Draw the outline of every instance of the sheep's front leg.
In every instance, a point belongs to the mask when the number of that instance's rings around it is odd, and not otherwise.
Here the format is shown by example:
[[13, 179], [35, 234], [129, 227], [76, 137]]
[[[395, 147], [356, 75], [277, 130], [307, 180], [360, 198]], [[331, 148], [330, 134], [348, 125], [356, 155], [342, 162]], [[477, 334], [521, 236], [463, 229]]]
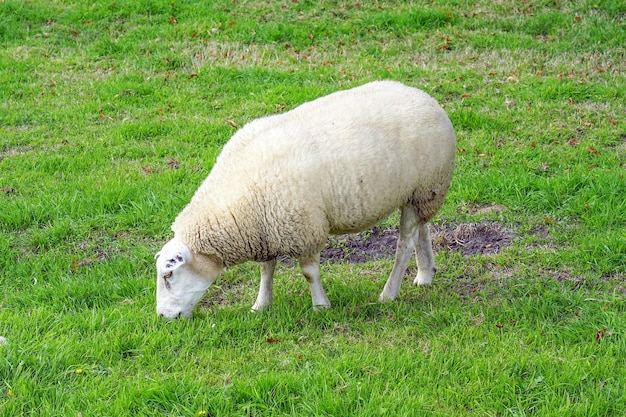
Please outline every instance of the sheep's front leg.
[[311, 257], [299, 259], [301, 269], [308, 283], [310, 288], [313, 306], [314, 310], [318, 311], [324, 309], [330, 308], [330, 302], [327, 297], [321, 283], [320, 272], [320, 252]]
[[415, 252], [418, 266], [418, 272], [413, 284], [421, 286], [426, 285], [431, 285], [433, 277], [436, 271], [436, 266], [432, 249], [432, 242], [427, 224], [420, 224], [418, 229], [419, 231], [418, 240]]
[[276, 259], [261, 263], [260, 267], [261, 271], [261, 278], [259, 292], [255, 303], [252, 307], [252, 311], [260, 311], [268, 307], [273, 302], [273, 277], [276, 265]]
[[382, 302], [394, 300], [398, 295], [400, 290], [400, 286], [410, 260], [413, 255], [418, 231], [418, 224], [417, 215], [412, 206], [404, 206], [401, 211], [401, 216], [399, 230], [399, 236], [397, 244], [394, 265], [390, 275], [379, 298], [379, 302]]

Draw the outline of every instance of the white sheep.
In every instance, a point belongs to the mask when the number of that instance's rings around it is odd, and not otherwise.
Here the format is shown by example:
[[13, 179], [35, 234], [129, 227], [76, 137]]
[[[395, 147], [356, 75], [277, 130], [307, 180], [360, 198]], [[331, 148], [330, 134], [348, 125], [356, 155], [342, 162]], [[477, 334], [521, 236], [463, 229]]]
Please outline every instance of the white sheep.
[[413, 252], [417, 256], [418, 272], [413, 284], [421, 285], [430, 284], [436, 270], [427, 223], [441, 207], [452, 179], [456, 141], [452, 125], [444, 110], [426, 93], [394, 81], [378, 81], [349, 90], [337, 92], [302, 105], [288, 112], [252, 121], [237, 132], [224, 147], [209, 175], [171, 226], [175, 236], [156, 254], [157, 278], [156, 302], [158, 314], [167, 318], [188, 317], [207, 289], [226, 267], [250, 260], [262, 263], [260, 289], [253, 310], [260, 310], [270, 305], [273, 297], [273, 277], [277, 256], [284, 255], [298, 259], [303, 273], [309, 284], [314, 308], [327, 308], [331, 305], [320, 282], [320, 254], [330, 235], [357, 232], [371, 227], [387, 217], [396, 209], [401, 209], [399, 236], [393, 269], [379, 298], [380, 302], [395, 299], [399, 292], [401, 281]]

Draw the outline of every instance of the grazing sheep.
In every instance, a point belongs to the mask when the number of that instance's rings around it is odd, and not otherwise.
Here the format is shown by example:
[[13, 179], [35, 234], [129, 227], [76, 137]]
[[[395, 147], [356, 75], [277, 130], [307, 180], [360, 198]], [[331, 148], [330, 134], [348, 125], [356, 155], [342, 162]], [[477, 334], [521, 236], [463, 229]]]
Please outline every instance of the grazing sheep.
[[250, 260], [262, 263], [260, 289], [253, 310], [263, 309], [273, 301], [273, 276], [277, 256], [284, 255], [298, 259], [303, 273], [309, 284], [314, 308], [328, 308], [330, 304], [320, 281], [320, 253], [330, 235], [357, 232], [372, 227], [396, 209], [401, 209], [400, 230], [394, 266], [379, 298], [380, 302], [395, 299], [413, 251], [417, 256], [418, 272], [413, 284], [421, 285], [430, 284], [436, 270], [427, 223], [441, 207], [452, 178], [456, 141], [452, 125], [443, 109], [426, 93], [397, 82], [379, 81], [349, 90], [337, 92], [302, 105], [286, 113], [256, 120], [241, 128], [224, 147], [209, 175], [172, 225], [174, 236], [157, 255], [157, 313], [168, 318], [188, 317], [207, 289], [226, 267]]

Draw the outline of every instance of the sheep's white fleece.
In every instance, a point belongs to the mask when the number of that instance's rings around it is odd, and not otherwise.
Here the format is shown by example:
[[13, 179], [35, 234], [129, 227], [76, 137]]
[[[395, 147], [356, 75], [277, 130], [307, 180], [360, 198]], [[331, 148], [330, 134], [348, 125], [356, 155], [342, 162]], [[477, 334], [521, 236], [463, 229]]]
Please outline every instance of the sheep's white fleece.
[[394, 81], [378, 81], [345, 91], [340, 91], [304, 104], [286, 113], [255, 120], [238, 131], [224, 147], [209, 175], [172, 225], [175, 236], [194, 252], [218, 256], [226, 267], [249, 260], [267, 261], [281, 255], [299, 258], [318, 253], [325, 246], [329, 234], [341, 234], [363, 230], [376, 224], [396, 209], [409, 204], [415, 207], [420, 221], [426, 222], [435, 214], [442, 204], [452, 178], [456, 142], [453, 128], [444, 110], [426, 93]]

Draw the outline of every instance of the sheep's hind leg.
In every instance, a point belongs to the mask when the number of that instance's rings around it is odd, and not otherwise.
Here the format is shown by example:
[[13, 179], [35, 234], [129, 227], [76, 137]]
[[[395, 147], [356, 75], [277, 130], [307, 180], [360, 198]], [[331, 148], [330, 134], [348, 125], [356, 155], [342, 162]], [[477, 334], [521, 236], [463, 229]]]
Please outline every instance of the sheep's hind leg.
[[310, 288], [313, 306], [314, 310], [318, 311], [330, 308], [330, 302], [326, 295], [321, 283], [320, 272], [320, 252], [311, 257], [299, 259], [301, 269], [308, 283]]
[[383, 302], [393, 300], [398, 296], [402, 279], [406, 271], [409, 262], [413, 254], [416, 243], [418, 230], [418, 220], [416, 212], [412, 206], [406, 206], [401, 209], [401, 215], [398, 240], [394, 265], [391, 273], [379, 298], [379, 302]]
[[418, 272], [413, 284], [421, 286], [426, 285], [431, 285], [433, 277], [436, 271], [436, 265], [433, 254], [432, 247], [432, 242], [427, 223], [421, 223], [418, 228], [419, 234], [415, 252], [418, 268]]
[[261, 278], [259, 292], [255, 303], [252, 307], [252, 311], [261, 311], [268, 307], [273, 302], [273, 279], [276, 263], [276, 259], [261, 263], [260, 270], [261, 268]]

